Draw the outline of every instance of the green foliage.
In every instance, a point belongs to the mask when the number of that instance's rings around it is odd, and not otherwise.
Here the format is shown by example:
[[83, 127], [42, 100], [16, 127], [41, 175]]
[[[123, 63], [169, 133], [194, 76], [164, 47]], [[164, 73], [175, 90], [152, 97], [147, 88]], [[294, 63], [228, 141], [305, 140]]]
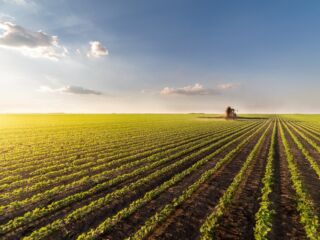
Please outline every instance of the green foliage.
[[290, 172], [292, 184], [295, 191], [297, 195], [297, 209], [300, 215], [300, 221], [303, 225], [307, 235], [310, 239], [315, 240], [320, 239], [320, 234], [318, 231], [318, 218], [314, 210], [313, 202], [311, 200], [307, 192], [303, 186], [302, 180], [300, 178], [299, 174], [298, 169], [295, 163], [294, 158], [290, 150], [290, 147], [288, 143], [282, 126], [284, 123], [279, 124], [280, 134], [284, 146], [288, 164], [288, 167]]
[[272, 222], [275, 211], [272, 207], [272, 203], [269, 198], [269, 197], [272, 192], [274, 173], [273, 167], [275, 155], [276, 139], [277, 123], [275, 123], [273, 129], [271, 138], [271, 142], [268, 154], [267, 164], [266, 167], [265, 174], [262, 180], [263, 186], [261, 192], [260, 206], [255, 216], [256, 223], [254, 229], [254, 235], [256, 240], [267, 240], [268, 233], [272, 230]]
[[235, 177], [230, 185], [219, 200], [218, 204], [215, 207], [213, 211], [207, 218], [203, 224], [200, 229], [201, 235], [200, 239], [205, 240], [214, 239], [214, 231], [217, 226], [219, 218], [224, 215], [225, 211], [226, 211], [228, 206], [231, 204], [235, 193], [243, 179], [251, 163], [258, 151], [260, 147], [263, 142], [271, 124], [270, 124], [263, 133], [248, 156], [237, 175]]
[[[156, 226], [167, 218], [170, 214], [176, 208], [185, 201], [206, 181], [219, 169], [225, 164], [231, 160], [233, 156], [243, 148], [253, 136], [257, 134], [261, 129], [265, 127], [265, 125], [263, 125], [258, 128], [248, 132], [249, 135], [247, 136], [235, 147], [230, 152], [226, 154], [224, 158], [220, 159], [213, 168], [210, 169], [203, 173], [197, 181], [191, 185], [178, 197], [174, 198], [171, 202], [164, 206], [164, 208], [148, 219], [142, 227], [132, 236], [127, 239], [134, 240], [139, 240], [145, 238]], [[230, 144], [239, 140], [245, 136], [243, 136], [236, 139], [234, 139]]]
[[[159, 170], [139, 179], [139, 180], [128, 185], [111, 193], [109, 193], [103, 197], [91, 202], [90, 204], [77, 209], [66, 216], [60, 221], [62, 225], [56, 224], [56, 220], [43, 228], [48, 229], [48, 234], [49, 234], [68, 225], [73, 222], [78, 220], [84, 217], [88, 214], [94, 211], [97, 211], [106, 205], [128, 193], [135, 191], [145, 184], [148, 184], [151, 180], [160, 176], [173, 169], [178, 167], [184, 163], [192, 160], [200, 154], [210, 152], [211, 149], [219, 146], [223, 146], [213, 153], [216, 154], [222, 151], [226, 148], [234, 137], [242, 134], [248, 132], [248, 125], [247, 125], [231, 133], [228, 131], [222, 134], [218, 134], [217, 138], [211, 138], [211, 144], [205, 147], [201, 144], [201, 150], [194, 152], [179, 160]], [[123, 181], [132, 177], [143, 173], [166, 162], [170, 159], [176, 159], [180, 156], [186, 155], [194, 150], [189, 148], [180, 152], [154, 162], [129, 173], [121, 175], [108, 181], [104, 182], [93, 187], [88, 191], [82, 192], [68, 197], [60, 201], [54, 202], [55, 206], [51, 209], [58, 209], [80, 199], [82, 199], [99, 191], [103, 188], [109, 187], [113, 185], [117, 182]], [[25, 239], [42, 239], [42, 230], [40, 229], [35, 231], [28, 237]], [[49, 213], [47, 208], [43, 208], [42, 213], [39, 217]], [[211, 154], [206, 157], [207, 161], [215, 155]], [[256, 122], [253, 126], [249, 123], [249, 128], [256, 126]], [[10, 226], [3, 225], [10, 229]], [[199, 161], [196, 163], [200, 164]], [[198, 147], [194, 149], [200, 148]]]

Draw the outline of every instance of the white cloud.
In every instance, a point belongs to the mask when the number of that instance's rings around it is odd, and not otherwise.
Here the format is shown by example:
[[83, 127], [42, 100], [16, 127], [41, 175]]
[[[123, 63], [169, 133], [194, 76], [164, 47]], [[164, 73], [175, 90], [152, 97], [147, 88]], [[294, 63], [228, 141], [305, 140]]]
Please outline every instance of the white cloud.
[[174, 88], [166, 87], [163, 89], [162, 89], [160, 93], [163, 95], [171, 95], [175, 94], [188, 95], [206, 95], [208, 94], [207, 89], [205, 89], [201, 84], [195, 83], [197, 84], [187, 86], [180, 88]]
[[227, 83], [223, 84], [220, 84], [216, 87], [221, 90], [226, 90], [234, 88], [239, 86], [239, 84], [237, 83]]
[[99, 57], [107, 56], [109, 54], [107, 49], [103, 46], [101, 42], [97, 41], [92, 41], [88, 44], [90, 44], [90, 48], [87, 54], [88, 57], [101, 58]]
[[14, 24], [11, 22], [0, 22], [0, 27], [4, 32], [0, 37], [0, 47], [8, 48], [16, 50], [27, 56], [31, 57], [40, 58], [45, 58], [53, 60], [58, 60], [64, 57], [68, 54], [68, 50], [63, 46], [62, 47], [59, 43], [58, 37], [49, 35], [42, 31], [38, 31], [36, 32], [28, 30], [21, 26]]
[[54, 88], [47, 86], [41, 86], [38, 90], [39, 92], [54, 93], [64, 93], [75, 94], [86, 95], [90, 94], [95, 95], [102, 95], [102, 92], [97, 91], [89, 89], [84, 88], [79, 86], [64, 86], [60, 88]]
[[3, 21], [13, 21], [16, 19], [14, 17], [8, 14], [0, 12], [0, 22]]
[[237, 84], [231, 83], [221, 84], [219, 85], [215, 88], [206, 88], [202, 85], [198, 83], [195, 83], [197, 84], [187, 86], [180, 88], [175, 88], [167, 87], [163, 88], [160, 92], [161, 95], [214, 95], [222, 93], [222, 92], [233, 88], [239, 85]]

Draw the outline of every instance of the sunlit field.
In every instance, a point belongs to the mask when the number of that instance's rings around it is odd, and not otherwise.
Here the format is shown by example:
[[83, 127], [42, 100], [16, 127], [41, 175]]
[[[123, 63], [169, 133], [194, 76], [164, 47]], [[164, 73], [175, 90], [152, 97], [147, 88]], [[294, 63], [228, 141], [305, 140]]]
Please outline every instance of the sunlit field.
[[192, 114], [170, 115], [151, 114], [131, 115], [103, 115], [32, 114], [28, 115], [0, 115], [0, 205], [0, 239], [219, 239], [280, 239], [284, 236], [294, 239], [319, 239], [320, 179], [320, 115], [244, 115], [236, 120], [225, 120], [217, 115]]

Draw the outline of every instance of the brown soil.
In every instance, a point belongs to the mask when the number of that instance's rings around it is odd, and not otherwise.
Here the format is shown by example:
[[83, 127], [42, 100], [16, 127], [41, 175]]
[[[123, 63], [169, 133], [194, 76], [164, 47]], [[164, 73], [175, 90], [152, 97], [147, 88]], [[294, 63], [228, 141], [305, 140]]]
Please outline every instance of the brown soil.
[[225, 165], [194, 193], [193, 196], [176, 209], [176, 210], [164, 223], [160, 225], [148, 239], [196, 239], [199, 235], [199, 229], [202, 224], [208, 215], [213, 209], [219, 199], [230, 184], [237, 173], [240, 169], [248, 154], [251, 151], [259, 136], [258, 134], [236, 155], [232, 161]]
[[268, 156], [268, 152], [270, 145], [272, 131], [271, 127], [267, 136], [261, 146], [257, 155], [253, 160], [251, 167], [248, 170], [246, 174], [246, 179], [240, 184], [238, 192], [236, 194], [232, 204], [228, 207], [228, 211], [219, 221], [219, 225], [215, 232], [215, 239], [254, 239], [253, 231], [255, 224], [255, 214], [259, 207], [259, 201], [257, 201], [261, 195], [262, 179], [264, 175], [265, 169], [266, 164]]
[[[320, 218], [320, 180], [318, 176], [311, 166], [307, 159], [306, 159], [296, 145], [293, 140], [287, 132], [286, 133], [287, 140], [290, 146], [290, 149], [294, 157], [294, 159], [298, 167], [300, 176], [303, 183], [303, 186], [306, 188], [307, 192], [310, 196], [315, 206], [315, 212], [318, 213], [318, 218]], [[305, 141], [301, 139], [299, 139], [310, 154], [312, 151], [311, 146], [307, 145]], [[319, 155], [311, 154], [315, 159], [319, 164]]]
[[176, 197], [180, 195], [187, 187], [199, 179], [200, 175], [211, 168], [213, 168], [218, 160], [222, 158], [232, 149], [237, 145], [238, 145], [241, 140], [240, 140], [228, 147], [225, 151], [220, 153], [209, 162], [205, 164], [198, 169], [193, 173], [185, 178], [180, 182], [163, 193], [158, 197], [154, 199], [149, 203], [141, 209], [133, 214], [128, 218], [122, 221], [109, 231], [103, 236], [106, 239], [123, 239], [128, 237], [140, 228], [144, 223], [148, 217], [150, 217], [162, 208], [166, 204], [172, 201]]
[[273, 218], [273, 224], [272, 230], [270, 234], [270, 239], [279, 240], [277, 239], [290, 240], [300, 240], [307, 239], [302, 225], [301, 225], [298, 211], [296, 209], [296, 197], [294, 189], [292, 187], [292, 183], [290, 179], [290, 173], [288, 167], [285, 153], [284, 149], [279, 132], [278, 132], [276, 157], [275, 162], [275, 176], [274, 191], [271, 196], [274, 203], [274, 208], [276, 212]]
[[[316, 149], [304, 139], [291, 127], [289, 125], [289, 128], [294, 134], [302, 144], [308, 151], [309, 153], [318, 164], [319, 166], [320, 164], [320, 153], [318, 153]], [[301, 132], [302, 132], [313, 141], [316, 143], [318, 142], [316, 141], [304, 131], [301, 131], [301, 129], [297, 129]], [[297, 150], [299, 150], [296, 145], [294, 145]]]
[[320, 138], [320, 132], [318, 132], [315, 130], [311, 130], [302, 125], [298, 124], [295, 124], [301, 128], [298, 130], [302, 131], [310, 138], [315, 142], [318, 144], [320, 144], [320, 142], [312, 136], [311, 137], [310, 132], [312, 135], [316, 135], [315, 136]]

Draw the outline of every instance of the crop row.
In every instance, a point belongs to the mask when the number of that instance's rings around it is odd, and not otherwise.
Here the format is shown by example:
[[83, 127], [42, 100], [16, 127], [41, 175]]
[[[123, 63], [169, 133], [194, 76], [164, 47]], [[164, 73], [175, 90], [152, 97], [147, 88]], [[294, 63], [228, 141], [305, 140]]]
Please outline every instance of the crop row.
[[[320, 170], [319, 166], [312, 156], [310, 154], [308, 151], [299, 140], [288, 127], [286, 123], [282, 123], [284, 127], [289, 134], [292, 139], [296, 145], [298, 149], [302, 152], [303, 155], [307, 160], [311, 166], [314, 171], [315, 171], [319, 179], [320, 177]], [[305, 136], [300, 132], [295, 129], [297, 133], [307, 141], [308, 141]]]
[[282, 126], [283, 124], [282, 122], [279, 126], [281, 139], [284, 147], [292, 184], [297, 196], [297, 209], [300, 215], [300, 221], [304, 227], [305, 231], [307, 235], [310, 239], [315, 240], [320, 239], [320, 234], [318, 231], [318, 222], [319, 224], [318, 218], [314, 210], [314, 205], [303, 185], [303, 183], [300, 177], [298, 169], [295, 162]]
[[257, 134], [265, 127], [265, 124], [260, 127], [260, 128], [256, 130], [243, 140], [239, 144], [226, 154], [223, 158], [219, 160], [214, 167], [208, 170], [200, 176], [198, 180], [191, 185], [179, 196], [175, 198], [169, 203], [164, 206], [161, 210], [147, 220], [143, 226], [133, 235], [127, 239], [134, 240], [139, 240], [144, 238], [150, 234], [161, 222], [165, 221], [170, 214], [180, 205], [193, 195], [192, 194], [203, 184], [224, 165], [228, 163], [245, 145]]
[[[289, 126], [293, 128], [295, 132], [299, 135], [308, 143], [319, 153], [320, 153], [320, 146], [309, 137], [305, 135], [306, 131], [305, 131], [300, 127], [296, 125], [290, 124], [288, 124]], [[316, 136], [312, 135], [311, 135], [312, 137], [317, 138]], [[308, 135], [311, 133], [307, 133]], [[319, 139], [320, 141], [320, 138]]]
[[243, 180], [250, 165], [254, 158], [257, 154], [261, 146], [264, 141], [271, 124], [270, 124], [261, 136], [248, 156], [242, 166], [240, 170], [233, 180], [232, 182], [219, 200], [218, 204], [215, 207], [213, 211], [207, 218], [203, 224], [200, 229], [201, 235], [200, 239], [209, 240], [213, 238], [215, 229], [216, 229], [220, 217], [224, 215], [227, 210], [228, 206], [232, 203], [234, 196], [240, 184]]
[[302, 123], [298, 122], [300, 123], [295, 122], [295, 125], [301, 127], [299, 128], [304, 130], [305, 133], [306, 131], [308, 135], [309, 135], [315, 139], [319, 142], [320, 142], [320, 133], [319, 135], [320, 130], [319, 129], [315, 129], [313, 124], [312, 126], [311, 124], [311, 126], [305, 123]]
[[274, 176], [274, 165], [276, 149], [277, 140], [276, 139], [277, 125], [277, 121], [274, 125], [271, 138], [271, 142], [268, 154], [267, 162], [264, 176], [262, 180], [263, 186], [261, 190], [261, 198], [259, 204], [259, 209], [255, 215], [255, 221], [256, 221], [254, 229], [254, 236], [256, 240], [268, 240], [268, 234], [272, 228], [272, 222], [275, 212], [272, 206], [272, 202], [270, 198], [270, 194], [271, 194], [273, 190]]
[[[90, 156], [90, 152], [91, 153], [98, 157], [99, 149], [101, 149], [105, 156], [106, 146], [108, 146], [108, 151], [111, 155], [118, 154], [116, 155], [126, 154], [127, 157], [130, 154], [135, 150], [137, 154], [137, 152], [141, 151], [141, 148], [145, 143], [150, 146], [146, 149], [151, 149], [156, 146], [155, 142], [159, 143], [163, 142], [167, 143], [168, 137], [171, 135], [172, 140], [180, 138], [182, 133], [169, 134], [166, 130], [165, 132], [157, 135], [157, 141], [151, 141], [147, 138], [141, 138], [141, 142], [134, 138], [135, 139], [130, 140], [131, 138], [127, 135], [126, 144], [126, 148], [122, 149], [118, 146], [123, 143], [123, 139], [118, 140], [111, 144], [106, 145], [106, 144], [104, 139], [96, 139], [92, 145], [88, 145], [88, 140], [85, 145], [81, 144], [80, 149], [74, 143], [67, 146], [63, 146], [68, 150], [62, 151], [60, 147], [57, 150], [61, 156], [61, 159], [58, 154], [54, 152], [52, 158], [52, 154], [48, 156], [48, 145], [44, 150], [47, 156], [41, 156], [41, 161], [38, 159], [36, 159], [37, 165], [34, 164], [34, 160], [26, 161], [24, 157], [23, 167], [21, 169], [21, 162], [15, 163], [11, 158], [9, 162], [11, 163], [10, 167], [2, 168], [2, 178], [9, 175], [12, 179], [12, 176], [21, 177], [18, 173], [28, 173], [32, 176], [43, 174], [49, 170], [56, 170], [60, 169], [69, 164], [78, 164], [79, 161], [86, 162], [86, 159], [77, 159], [77, 156]], [[197, 135], [197, 128], [193, 131], [189, 131], [189, 135], [193, 134]], [[52, 147], [50, 144], [50, 150], [52, 153]], [[117, 147], [116, 151], [112, 150]]]
[[[75, 136], [75, 134], [66, 132], [65, 134], [70, 134], [65, 136], [62, 145], [54, 139], [48, 142], [41, 140], [47, 144], [42, 148], [43, 154], [39, 158], [35, 158], [36, 152], [34, 151], [39, 151], [40, 147], [38, 142], [27, 141], [32, 151], [30, 154], [32, 157], [31, 162], [32, 164], [32, 159], [37, 160], [38, 167], [42, 164], [47, 164], [48, 160], [60, 160], [59, 155], [63, 160], [65, 156], [71, 155], [76, 156], [77, 151], [81, 153], [96, 148], [100, 145], [104, 150], [107, 145], [108, 149], [113, 150], [111, 147], [115, 142], [119, 152], [119, 147], [126, 140], [126, 147], [129, 147], [131, 143], [136, 149], [142, 144], [136, 145], [141, 140], [147, 143], [155, 137], [162, 136], [162, 139], [168, 139], [168, 137], [184, 132], [188, 133], [190, 127], [179, 129], [170, 133], [170, 128], [163, 130], [155, 136], [154, 131], [155, 130], [149, 129], [147, 131], [142, 128], [131, 134], [130, 131], [121, 131], [109, 137], [103, 130], [101, 133], [91, 135], [83, 129], [79, 129], [83, 134], [79, 136]], [[5, 162], [8, 168], [2, 168], [1, 176], [9, 173], [9, 170], [13, 168], [21, 170], [21, 165], [26, 167], [28, 163], [28, 156], [18, 154], [18, 152], [14, 152], [14, 156], [19, 160], [15, 165], [14, 159], [9, 158]], [[69, 142], [65, 142], [67, 138]], [[25, 138], [20, 138], [25, 141]], [[113, 154], [115, 151], [111, 151]], [[9, 175], [12, 175], [11, 171]]]
[[[141, 198], [133, 202], [126, 208], [125, 208], [113, 216], [103, 221], [98, 227], [80, 235], [77, 239], [80, 240], [91, 240], [96, 239], [117, 223], [124, 218], [129, 216], [138, 209], [140, 208], [164, 191], [182, 179], [187, 175], [199, 168], [200, 166], [209, 161], [213, 158], [213, 156], [225, 149], [227, 145], [225, 145], [214, 153], [207, 156], [193, 165], [193, 166], [186, 170], [176, 175], [172, 178], [156, 188], [148, 192]], [[243, 142], [239, 144], [237, 149], [241, 148], [250, 138], [246, 138]], [[235, 142], [235, 141], [230, 142], [227, 146]]]
[[[190, 143], [186, 145], [177, 147], [175, 149], [162, 152], [152, 156], [135, 161], [131, 161], [116, 168], [111, 170], [107, 170], [93, 174], [94, 172], [93, 170], [91, 175], [87, 174], [84, 178], [66, 185], [61, 185], [53, 188], [53, 189], [33, 195], [30, 199], [26, 199], [22, 201], [16, 201], [11, 205], [1, 207], [2, 213], [10, 213], [10, 208], [11, 211], [16, 210], [32, 203], [36, 203], [44, 199], [50, 199], [57, 194], [59, 194], [62, 192], [66, 193], [68, 191], [74, 189], [79, 189], [80, 186], [90, 186], [93, 184], [98, 184], [106, 181], [113, 175], [121, 170], [130, 169], [135, 166], [143, 163], [145, 164], [149, 162], [154, 164], [148, 167], [157, 166], [157, 160], [162, 159], [162, 163], [167, 162], [184, 154], [191, 152], [208, 144], [218, 139], [221, 139], [228, 134], [232, 133], [231, 129], [230, 132], [226, 131], [224, 135], [219, 135], [215, 138], [209, 137], [209, 139], [205, 141], [201, 141], [197, 143]], [[248, 126], [238, 129], [238, 130], [245, 131]], [[179, 152], [175, 153], [173, 151], [179, 149]], [[89, 171], [85, 170], [84, 174], [89, 173]], [[13, 194], [9, 197], [13, 198]]]
[[[65, 217], [63, 219], [59, 219], [46, 226], [35, 231], [30, 235], [30, 239], [42, 239], [46, 236], [48, 236], [59, 229], [65, 229], [68, 224], [73, 223], [82, 218], [95, 211], [98, 211], [105, 206], [118, 199], [120, 199], [127, 194], [134, 192], [142, 186], [159, 177], [179, 167], [183, 164], [191, 161], [201, 154], [207, 155], [206, 159], [208, 160], [217, 154], [222, 151], [231, 144], [230, 140], [234, 138], [235, 133], [234, 135], [228, 136], [218, 141], [211, 146], [207, 147], [184, 158], [168, 166], [164, 167], [159, 170], [148, 175], [124, 187], [113, 192], [109, 193], [103, 197], [91, 202], [90, 204], [77, 209], [69, 214]], [[212, 149], [215, 146], [221, 146], [212, 153], [208, 155], [208, 150]], [[255, 130], [257, 128], [253, 128], [250, 132]], [[241, 136], [237, 137], [241, 139]]]
[[[163, 145], [158, 143], [158, 146], [153, 146], [153, 148], [147, 150], [141, 149], [139, 153], [132, 152], [130, 156], [126, 155], [122, 158], [118, 158], [112, 155], [112, 158], [94, 159], [90, 158], [86, 159], [86, 163], [82, 164], [78, 164], [74, 162], [61, 170], [54, 171], [44, 168], [39, 168], [43, 170], [47, 170], [45, 174], [38, 176], [34, 176], [31, 178], [26, 178], [21, 180], [15, 181], [10, 184], [5, 184], [0, 186], [0, 189], [4, 189], [12, 191], [8, 195], [4, 195], [0, 198], [12, 199], [12, 195], [19, 195], [27, 192], [30, 194], [37, 189], [41, 189], [45, 186], [53, 186], [58, 183], [67, 181], [69, 179], [74, 179], [74, 180], [78, 177], [85, 175], [89, 173], [93, 174], [99, 170], [107, 167], [116, 166], [120, 164], [128, 162], [141, 158], [150, 156], [157, 153], [165, 151], [171, 148], [175, 149], [178, 146], [192, 142], [198, 140], [202, 138], [210, 138], [214, 134], [206, 134], [202, 136], [198, 136], [191, 138], [181, 139], [182, 141], [177, 142], [177, 139], [173, 139], [175, 142]], [[32, 187], [24, 188], [24, 187], [27, 184]], [[80, 172], [80, 171], [86, 169], [87, 171]], [[13, 191], [17, 187], [21, 188]]]
[[[86, 151], [90, 151], [92, 147], [94, 149], [95, 149], [101, 145], [102, 149], [107, 150], [112, 150], [113, 142], [110, 147], [110, 144], [106, 145], [106, 138], [107, 137], [102, 134], [100, 139], [95, 140], [92, 146], [87, 144], [88, 141], [86, 139], [86, 145], [81, 144], [81, 149], [80, 154], [84, 154]], [[75, 157], [77, 152], [75, 150], [79, 149], [79, 147], [75, 147], [78, 145], [73, 143], [72, 143], [66, 146], [66, 150], [63, 150], [59, 148], [57, 149], [58, 153], [62, 156], [70, 155]], [[168, 140], [168, 137], [175, 136], [181, 136], [181, 132], [179, 131], [178, 131], [173, 134], [169, 134], [169, 130], [164, 132], [156, 135], [158, 141], [162, 139], [164, 140]], [[145, 139], [146, 135], [144, 133], [141, 138], [142, 142], [140, 143], [137, 138], [132, 138], [132, 143], [135, 149], [137, 150], [139, 145], [141, 148], [141, 143], [142, 143], [148, 140], [150, 144], [150, 139]], [[112, 138], [107, 141], [117, 142], [114, 146], [118, 148], [116, 152], [119, 152], [119, 144], [123, 144], [123, 139], [122, 137], [119, 141], [117, 136], [114, 137], [116, 138]], [[123, 134], [126, 138], [126, 148], [127, 148], [131, 149], [130, 142], [130, 135]], [[52, 151], [52, 147], [55, 147], [51, 145], [53, 144], [47, 143], [49, 144], [51, 148], [46, 147], [45, 153], [47, 154]], [[40, 162], [37, 162], [40, 164], [48, 162], [47, 161], [45, 156], [45, 161], [43, 158], [44, 157], [43, 155], [42, 158]], [[194, 130], [190, 129], [192, 131], [187, 131], [187, 133], [194, 132], [196, 135], [198, 130], [195, 128]], [[10, 162], [10, 166], [15, 165], [11, 158]], [[155, 138], [154, 134], [149, 133], [150, 137], [151, 138]], [[22, 166], [27, 166], [28, 162], [24, 161]], [[57, 159], [57, 153], [54, 153], [54, 159]], [[7, 168], [6, 169], [2, 169], [7, 171], [11, 170]], [[114, 155], [114, 151], [110, 151], [111, 155], [113, 153]], [[81, 140], [82, 139], [78, 139], [78, 144]], [[105, 149], [107, 145], [108, 149]], [[206, 130], [209, 131], [210, 129]], [[161, 138], [158, 137], [161, 136]], [[138, 146], [136, 145], [139, 144]]]
[[[72, 150], [66, 146], [75, 148], [78, 146], [82, 139], [90, 137], [89, 139], [86, 139], [86, 144], [91, 147], [95, 146], [98, 143], [109, 143], [107, 144], [117, 143], [121, 144], [124, 139], [129, 140], [132, 138], [134, 140], [143, 139], [140, 133], [147, 133], [142, 136], [147, 136], [148, 132], [152, 136], [152, 131], [137, 129], [133, 131], [130, 129], [124, 129], [124, 132], [127, 131], [125, 135], [121, 131], [113, 133], [111, 138], [106, 138], [109, 134], [105, 133], [105, 130], [95, 129], [95, 133], [90, 134], [90, 131], [82, 129], [78, 129], [78, 131], [73, 132], [69, 132], [66, 128], [62, 135], [57, 138], [55, 136], [57, 132], [48, 132], [45, 136], [39, 133], [38, 132], [39, 140], [35, 141], [31, 139], [25, 137], [26, 134], [17, 137], [19, 141], [15, 142], [11, 137], [7, 137], [8, 143], [4, 142], [2, 144], [2, 149], [5, 150], [5, 149], [9, 150], [9, 145], [14, 146], [13, 151], [6, 151], [6, 154], [0, 156], [4, 158], [0, 161], [0, 167], [7, 167], [14, 168], [19, 166], [17, 164], [27, 163], [29, 160], [38, 160], [42, 162], [44, 157], [49, 155], [54, 156], [61, 154], [61, 150], [68, 151]], [[49, 145], [54, 148], [47, 149], [48, 144]], [[129, 141], [128, 144], [132, 144]], [[56, 143], [53, 146], [52, 143]], [[24, 159], [21, 158], [23, 155]], [[10, 159], [10, 161], [6, 160]]]
[[[97, 145], [108, 146], [108, 150], [110, 148], [110, 144], [106, 145], [106, 144], [109, 140], [113, 145], [113, 142], [118, 142], [117, 146], [119, 147], [119, 144], [123, 143], [123, 138], [127, 139], [126, 140], [126, 148], [130, 146], [130, 138], [131, 140], [130, 134], [125, 133], [122, 133], [123, 137], [121, 138], [118, 136], [114, 136], [110, 139], [108, 138], [103, 134], [98, 134], [101, 136], [97, 139], [96, 140], [97, 136], [94, 136], [94, 140], [92, 145], [87, 145], [88, 144], [88, 140], [86, 140], [86, 145], [89, 148], [83, 148], [85, 146], [81, 145], [83, 152], [84, 151], [88, 151], [91, 147], [93, 148], [97, 147], [94, 145]], [[65, 150], [64, 148], [62, 153], [61, 150], [62, 150], [59, 145], [55, 141], [55, 145], [52, 146], [52, 143], [48, 143], [51, 147], [49, 150], [46, 145], [44, 151], [46, 155], [51, 152], [52, 152], [52, 148], [56, 145], [58, 145], [59, 146], [53, 156], [56, 158], [57, 156], [55, 155], [59, 154], [62, 156], [67, 154], [69, 151], [71, 155], [76, 153], [72, 150], [73, 148], [78, 149], [77, 145], [81, 142], [81, 137], [80, 139], [75, 137], [77, 144], [75, 142], [72, 142], [66, 146], [64, 143]], [[176, 135], [178, 135], [185, 131], [189, 133], [192, 128], [190, 129], [183, 129], [178, 131], [174, 131], [174, 132], [170, 134], [170, 129], [164, 131], [159, 135], [163, 138], [167, 138]], [[132, 143], [137, 149], [137, 143], [139, 143], [138, 139], [136, 137], [137, 133], [136, 132], [133, 136], [136, 138], [132, 138]], [[148, 139], [144, 140], [146, 138], [146, 134], [141, 134], [142, 132], [140, 131], [139, 135], [142, 135], [139, 138], [145, 141], [148, 141]], [[44, 156], [41, 156], [41, 159], [36, 159], [42, 161], [38, 162], [39, 163], [46, 162], [48, 161], [43, 159]], [[11, 158], [10, 161], [10, 167], [15, 166], [14, 162]], [[24, 158], [22, 162], [18, 162], [19, 164], [23, 163], [25, 167], [27, 163]], [[149, 137], [154, 138], [154, 133], [153, 135], [151, 130], [150, 132], [146, 132], [151, 136]], [[155, 135], [158, 139], [159, 134]], [[216, 126], [222, 126], [220, 124]], [[67, 136], [66, 139], [70, 139]], [[20, 166], [21, 168], [21, 165], [17, 165], [18, 167]], [[11, 170], [9, 169], [4, 169], [7, 170]], [[18, 159], [22, 160], [21, 158]], [[197, 128], [194, 129], [197, 130]], [[209, 128], [208, 131], [210, 130]], [[38, 150], [38, 145], [37, 148]]]
[[[166, 158], [156, 161], [153, 163], [126, 174], [120, 175], [107, 181], [103, 181], [93, 187], [89, 190], [84, 192], [77, 193], [73, 195], [68, 196], [61, 200], [54, 202], [47, 206], [42, 208], [38, 208], [32, 211], [25, 214], [24, 216], [16, 218], [8, 222], [7, 224], [0, 226], [0, 232], [7, 232], [12, 230], [17, 227], [27, 223], [44, 216], [61, 208], [67, 206], [73, 202], [78, 201], [96, 193], [111, 186], [115, 184], [131, 178], [147, 171], [166, 162], [171, 159], [174, 159], [182, 153], [177, 153], [176, 156], [169, 156]], [[203, 149], [202, 150], [180, 160], [169, 166], [153, 173], [149, 176], [160, 174], [165, 171], [163, 169], [167, 170], [168, 167], [172, 169], [180, 165], [185, 162], [190, 161], [196, 155], [202, 152], [204, 153], [210, 151], [213, 147], [218, 146], [227, 141], [234, 136], [231, 135]], [[239, 133], [247, 131], [247, 129], [243, 129]], [[91, 204], [94, 206], [99, 199]], [[103, 199], [108, 199], [108, 197], [103, 197], [101, 201], [103, 202]], [[138, 184], [136, 182], [132, 184]]]

